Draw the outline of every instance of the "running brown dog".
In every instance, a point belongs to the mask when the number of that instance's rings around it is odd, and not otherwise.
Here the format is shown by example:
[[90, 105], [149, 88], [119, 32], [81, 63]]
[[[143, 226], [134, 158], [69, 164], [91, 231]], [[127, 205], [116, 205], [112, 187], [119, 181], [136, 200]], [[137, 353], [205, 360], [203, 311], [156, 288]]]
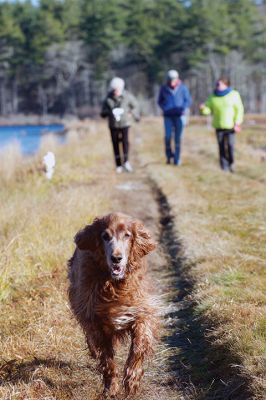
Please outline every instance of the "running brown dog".
[[115, 396], [119, 390], [118, 375], [114, 359], [116, 345], [128, 336], [132, 337], [129, 354], [125, 366], [123, 384], [127, 395], [135, 393], [139, 387], [143, 372], [143, 363], [153, 352], [156, 339], [155, 331], [158, 327], [154, 298], [151, 294], [147, 277], [145, 256], [156, 248], [150, 234], [141, 222], [121, 213], [113, 213], [102, 217], [96, 218], [92, 224], [88, 225], [77, 233], [74, 240], [77, 246], [73, 256], [69, 262], [69, 278], [70, 282], [69, 293], [70, 304], [74, 314], [83, 329], [91, 355], [98, 361], [104, 384], [104, 393]]

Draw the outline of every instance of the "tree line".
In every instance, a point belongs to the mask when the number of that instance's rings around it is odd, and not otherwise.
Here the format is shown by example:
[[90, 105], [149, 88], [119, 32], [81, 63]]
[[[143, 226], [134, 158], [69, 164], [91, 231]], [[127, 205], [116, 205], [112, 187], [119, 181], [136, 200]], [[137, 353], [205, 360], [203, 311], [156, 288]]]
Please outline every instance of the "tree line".
[[62, 116], [69, 113], [83, 116], [95, 114], [106, 91], [108, 82], [116, 74], [126, 79], [127, 85], [138, 97], [142, 104], [142, 108], [146, 113], [157, 112], [156, 101], [159, 85], [164, 81], [166, 71], [171, 68], [176, 68], [191, 90], [194, 101], [193, 110], [196, 111], [198, 103], [204, 100], [213, 87], [214, 82], [220, 74], [227, 74], [243, 97], [246, 110], [252, 112], [266, 112], [266, 1], [240, 0], [90, 0], [41, 0], [37, 3], [30, 0], [13, 2], [3, 1], [0, 5], [0, 113], [4, 115], [22, 113], [34, 113], [41, 114], [54, 113]]

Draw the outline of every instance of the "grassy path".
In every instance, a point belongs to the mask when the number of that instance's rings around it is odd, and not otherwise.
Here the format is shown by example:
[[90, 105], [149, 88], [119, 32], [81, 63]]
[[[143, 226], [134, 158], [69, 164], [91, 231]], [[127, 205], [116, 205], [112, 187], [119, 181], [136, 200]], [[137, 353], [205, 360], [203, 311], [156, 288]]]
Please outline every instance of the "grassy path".
[[168, 254], [168, 264], [172, 272], [169, 281], [169, 302], [173, 303], [168, 316], [170, 320], [170, 331], [165, 338], [167, 344], [173, 351], [170, 360], [170, 368], [177, 379], [185, 397], [189, 399], [251, 399], [253, 394], [248, 377], [242, 375], [239, 366], [242, 360], [228, 348], [225, 344], [221, 345], [208, 338], [208, 333], [215, 328], [213, 321], [200, 317], [197, 308], [198, 304], [193, 298], [196, 282], [191, 272], [192, 265], [185, 255], [182, 243], [176, 233], [174, 218], [170, 205], [166, 197], [158, 186], [152, 182], [153, 189], [158, 202], [161, 216], [160, 222], [161, 226], [160, 242], [165, 254]]
[[266, 261], [266, 226], [265, 222], [266, 208], [265, 186], [266, 180], [265, 147], [265, 130], [263, 126], [247, 127], [237, 138], [237, 173], [227, 174], [220, 171], [217, 158], [217, 146], [213, 132], [204, 127], [193, 125], [186, 130], [183, 151], [183, 164], [181, 168], [164, 165], [162, 129], [157, 120], [150, 120], [145, 122], [142, 128], [141, 159], [148, 174], [160, 190], [168, 205], [173, 223], [172, 227], [173, 233], [182, 249], [181, 255], [183, 266], [178, 272], [182, 287], [182, 280], [188, 283], [188, 294], [185, 290], [183, 313], [177, 313], [178, 318], [185, 316], [185, 326], [181, 326], [181, 337], [185, 340], [181, 359], [188, 373], [190, 384], [194, 385], [197, 391], [195, 398], [226, 399], [264, 399], [266, 387], [265, 374], [266, 346], [266, 299], [265, 295], [266, 279], [265, 273]]
[[[55, 149], [58, 163], [55, 179], [51, 184], [46, 182], [34, 163], [23, 175], [15, 170], [13, 179], [4, 183], [0, 196], [4, 205], [0, 221], [4, 232], [0, 237], [1, 250], [3, 255], [1, 268], [4, 272], [0, 285], [3, 300], [0, 312], [1, 339], [0, 380], [0, 398], [6, 400], [98, 399], [101, 391], [101, 381], [94, 364], [87, 355], [83, 336], [71, 315], [67, 301], [66, 261], [73, 251], [72, 237], [78, 229], [96, 215], [112, 211], [126, 212], [143, 220], [160, 242], [159, 250], [150, 256], [150, 270], [162, 299], [165, 323], [162, 344], [158, 347], [154, 362], [147, 368], [141, 392], [136, 398], [140, 400], [261, 399], [263, 348], [263, 302], [261, 261], [264, 255], [259, 244], [255, 242], [255, 230], [253, 224], [257, 224], [266, 209], [262, 189], [265, 182], [261, 166], [256, 162], [247, 169], [248, 147], [246, 138], [241, 145], [240, 172], [230, 181], [225, 181], [219, 170], [214, 167], [216, 154], [212, 145], [201, 145], [190, 133], [201, 133], [201, 128], [191, 128], [185, 142], [183, 167], [179, 170], [173, 167], [165, 167], [162, 151], [161, 128], [155, 119], [141, 124], [142, 132], [136, 132], [133, 141], [135, 173], [118, 176], [113, 173], [113, 164], [109, 135], [103, 125], [82, 126], [72, 134], [69, 145]], [[248, 337], [242, 321], [242, 304], [244, 300], [246, 309], [245, 317], [254, 331]], [[233, 229], [229, 222], [241, 219], [246, 223]], [[117, 354], [122, 367], [127, 348]], [[247, 285], [248, 279], [257, 294], [251, 297]], [[230, 320], [230, 310], [235, 313], [239, 312], [239, 319]], [[250, 190], [257, 196], [255, 205], [250, 200]], [[228, 216], [228, 203], [233, 209]], [[243, 251], [245, 246], [245, 258], [239, 256]]]
[[[18, 211], [18, 215], [14, 215], [18, 225], [16, 231], [21, 229], [22, 240], [16, 243], [13, 239], [19, 234], [13, 230], [15, 223], [10, 228], [7, 216], [3, 211], [2, 220], [6, 228], [6, 237], [2, 237], [2, 242], [9, 268], [3, 263], [6, 275], [2, 288], [5, 297], [1, 307], [0, 321], [1, 327], [0, 396], [3, 400], [45, 399], [97, 399], [101, 392], [102, 384], [94, 362], [88, 358], [83, 335], [70, 313], [67, 300], [66, 260], [70, 257], [73, 250], [72, 238], [76, 231], [96, 215], [117, 210], [131, 214], [143, 220], [155, 235], [159, 236], [158, 225], [158, 209], [149, 186], [141, 171], [131, 175], [118, 176], [114, 174], [108, 133], [99, 125], [107, 143], [105, 147], [95, 141], [95, 134], [90, 132], [88, 136], [61, 148], [56, 149], [58, 165], [56, 178], [52, 183], [47, 184], [41, 174], [36, 173], [27, 184], [28, 176], [16, 178], [11, 182], [17, 190], [9, 193], [14, 209]], [[147, 368], [141, 392], [135, 399], [163, 399], [168, 400], [180, 398], [174, 376], [168, 370], [169, 349], [163, 342], [157, 349], [154, 363]], [[158, 289], [167, 308], [165, 294], [167, 278], [161, 268], [166, 262], [160, 250], [150, 257], [151, 271], [157, 283]], [[33, 218], [38, 218], [20, 226], [20, 201], [25, 197], [23, 204], [27, 204]], [[122, 367], [127, 349], [122, 349], [117, 356]], [[17, 253], [22, 254], [21, 269], [16, 269]], [[31, 258], [27, 259], [30, 244]]]

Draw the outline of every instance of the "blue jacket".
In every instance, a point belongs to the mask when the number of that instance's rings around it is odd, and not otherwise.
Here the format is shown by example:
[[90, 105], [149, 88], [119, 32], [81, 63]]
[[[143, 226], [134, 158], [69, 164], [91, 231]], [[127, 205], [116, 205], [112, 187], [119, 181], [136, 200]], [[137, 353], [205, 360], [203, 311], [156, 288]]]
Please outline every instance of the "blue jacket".
[[178, 117], [184, 114], [185, 110], [190, 107], [191, 103], [191, 97], [188, 89], [185, 84], [181, 82], [175, 89], [171, 89], [168, 85], [164, 85], [161, 87], [158, 99], [158, 104], [163, 111], [164, 116], [172, 117]]

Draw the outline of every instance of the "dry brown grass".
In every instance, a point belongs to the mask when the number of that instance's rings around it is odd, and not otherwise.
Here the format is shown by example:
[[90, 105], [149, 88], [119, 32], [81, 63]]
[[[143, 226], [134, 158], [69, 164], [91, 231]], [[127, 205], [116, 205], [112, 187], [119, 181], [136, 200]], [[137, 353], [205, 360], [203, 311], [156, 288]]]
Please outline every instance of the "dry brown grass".
[[[213, 328], [206, 337], [226, 351], [236, 355], [243, 373], [253, 380], [254, 399], [263, 399], [265, 343], [265, 282], [266, 201], [265, 197], [266, 165], [264, 161], [265, 136], [262, 124], [248, 128], [240, 135], [237, 145], [237, 173], [233, 175], [221, 173], [217, 164], [217, 149], [213, 132], [194, 124], [185, 134], [183, 167], [176, 168], [164, 165], [162, 129], [162, 121], [158, 119], [147, 119], [138, 128], [141, 137], [132, 142], [138, 148], [141, 164], [135, 175], [114, 175], [112, 154], [109, 135], [104, 124], [87, 121], [70, 127], [68, 144], [61, 147], [47, 142], [36, 157], [25, 162], [15, 150], [16, 157], [12, 157], [11, 168], [2, 168], [0, 174], [1, 185], [0, 282], [1, 303], [0, 308], [1, 343], [0, 348], [0, 398], [4, 400], [75, 399], [96, 399], [101, 389], [101, 381], [93, 362], [88, 358], [83, 336], [70, 314], [66, 294], [66, 262], [73, 250], [72, 237], [81, 226], [98, 214], [119, 209], [145, 219], [154, 232], [159, 216], [145, 181], [147, 174], [162, 188], [170, 203], [175, 219], [176, 234], [181, 240], [188, 263], [193, 265], [189, 278], [196, 281], [192, 297], [197, 301], [196, 314], [212, 323]], [[170, 358], [176, 363], [181, 349], [161, 344], [157, 351], [154, 364], [148, 368], [140, 395], [135, 398], [141, 400], [200, 399], [200, 387], [182, 388], [167, 370]], [[164, 255], [159, 253], [152, 259], [154, 277], [161, 291], [166, 291], [163, 300], [169, 302], [174, 277], [172, 269], [167, 269]], [[47, 181], [40, 167], [44, 151], [50, 150], [51, 145], [56, 154], [57, 163], [53, 181]], [[190, 333], [183, 325], [177, 332], [188, 341]], [[177, 337], [167, 328], [165, 332], [166, 337]], [[168, 313], [176, 312], [177, 305], [171, 304]], [[125, 349], [117, 355], [121, 361], [125, 358]], [[220, 354], [213, 359], [218, 363]]]
[[[64, 262], [70, 244], [69, 239], [80, 225], [91, 218], [106, 207], [106, 200], [101, 196], [102, 184], [96, 182], [93, 170], [98, 160], [104, 157], [99, 146], [93, 154], [89, 154], [86, 146], [78, 142], [74, 146], [72, 141], [64, 147], [56, 146], [50, 138], [44, 144], [38, 156], [30, 160], [24, 160], [20, 158], [8, 176], [3, 168], [1, 178], [8, 183], [0, 193], [1, 203], [1, 234], [0, 239], [2, 256], [1, 261], [1, 278], [0, 285], [2, 298], [6, 298], [20, 286], [36, 275], [56, 267]], [[42, 157], [48, 149], [52, 148], [56, 155], [57, 164], [55, 174], [52, 182], [47, 181], [41, 167]]]
[[[0, 192], [1, 209], [0, 218], [1, 229], [0, 242], [1, 259], [0, 264], [0, 291], [1, 295], [0, 310], [1, 341], [0, 348], [0, 398], [5, 400], [76, 399], [74, 400], [96, 399], [101, 391], [102, 384], [95, 365], [88, 357], [83, 335], [70, 313], [67, 298], [66, 260], [71, 256], [74, 246], [72, 239], [77, 230], [95, 216], [126, 205], [125, 197], [117, 195], [117, 186], [128, 178], [115, 175], [110, 140], [105, 124], [82, 125], [71, 129], [68, 144], [61, 147], [48, 140], [41, 148], [40, 153], [31, 161], [19, 160]], [[172, 378], [166, 374], [167, 365], [161, 365], [167, 358], [168, 349], [162, 344], [156, 354], [155, 363], [147, 371], [141, 393], [136, 399], [143, 400], [176, 399], [177, 394], [175, 386], [170, 387], [167, 382]], [[50, 149], [51, 144], [57, 160], [54, 177], [51, 182], [47, 180], [39, 167], [44, 152]], [[118, 356], [122, 363], [125, 359], [125, 348]], [[126, 211], [135, 211], [136, 199]], [[6, 176], [2, 175], [3, 182]], [[21, 168], [25, 171], [22, 175]]]
[[15, 141], [14, 141], [3, 149], [0, 154], [1, 155], [0, 168], [0, 173], [1, 181], [4, 182], [8, 182], [11, 180], [18, 169], [22, 162], [22, 157], [19, 143]]
[[191, 126], [186, 131], [184, 139], [183, 162], [182, 167], [166, 166], [163, 150], [163, 130], [161, 121], [151, 119], [143, 125], [143, 142], [141, 146], [141, 162], [146, 165], [150, 175], [162, 189], [171, 204], [179, 237], [181, 238], [187, 257], [194, 266], [191, 272], [191, 278], [197, 281], [195, 297], [198, 303], [197, 314], [212, 322], [215, 327], [209, 334], [219, 344], [224, 344], [235, 354], [240, 357], [243, 373], [253, 378], [253, 388], [257, 398], [263, 398], [266, 389], [265, 381], [266, 319], [266, 277], [265, 273], [266, 259], [266, 226], [265, 222], [266, 208], [265, 186], [266, 180], [266, 163], [262, 156], [266, 148], [265, 125], [263, 130], [257, 126], [246, 128], [237, 138], [237, 174], [222, 173], [218, 167], [216, 139], [213, 132], [206, 127]]
[[[62, 392], [61, 398], [71, 398], [72, 382], [74, 387], [82, 384], [86, 378], [86, 371], [82, 379], [78, 359], [82, 356], [81, 369], [83, 374], [86, 363], [86, 352], [82, 350], [84, 343], [75, 325], [71, 320], [66, 298], [66, 261], [70, 256], [73, 249], [72, 237], [83, 224], [109, 207], [108, 198], [102, 196], [104, 182], [95, 180], [96, 161], [103, 162], [103, 170], [110, 167], [110, 161], [106, 166], [105, 156], [100, 145], [95, 144], [94, 151], [90, 151], [92, 137], [82, 141], [74, 139], [74, 132], [69, 144], [62, 147], [56, 146], [52, 139], [46, 140], [39, 154], [34, 161], [33, 171], [28, 170], [29, 161], [20, 159], [8, 176], [8, 184], [1, 192], [1, 258], [0, 267], [1, 271], [0, 288], [2, 304], [1, 309], [1, 354], [3, 354], [1, 375], [6, 380], [0, 387], [0, 397], [4, 399], [25, 399], [56, 398]], [[42, 171], [34, 167], [40, 165], [44, 152], [52, 148], [56, 155], [57, 163], [54, 177], [52, 182], [47, 181]], [[21, 168], [25, 168], [27, 172], [21, 176]], [[6, 179], [5, 170], [1, 178]], [[78, 355], [73, 361], [73, 353]], [[79, 376], [80, 384], [76, 378], [75, 374]]]

